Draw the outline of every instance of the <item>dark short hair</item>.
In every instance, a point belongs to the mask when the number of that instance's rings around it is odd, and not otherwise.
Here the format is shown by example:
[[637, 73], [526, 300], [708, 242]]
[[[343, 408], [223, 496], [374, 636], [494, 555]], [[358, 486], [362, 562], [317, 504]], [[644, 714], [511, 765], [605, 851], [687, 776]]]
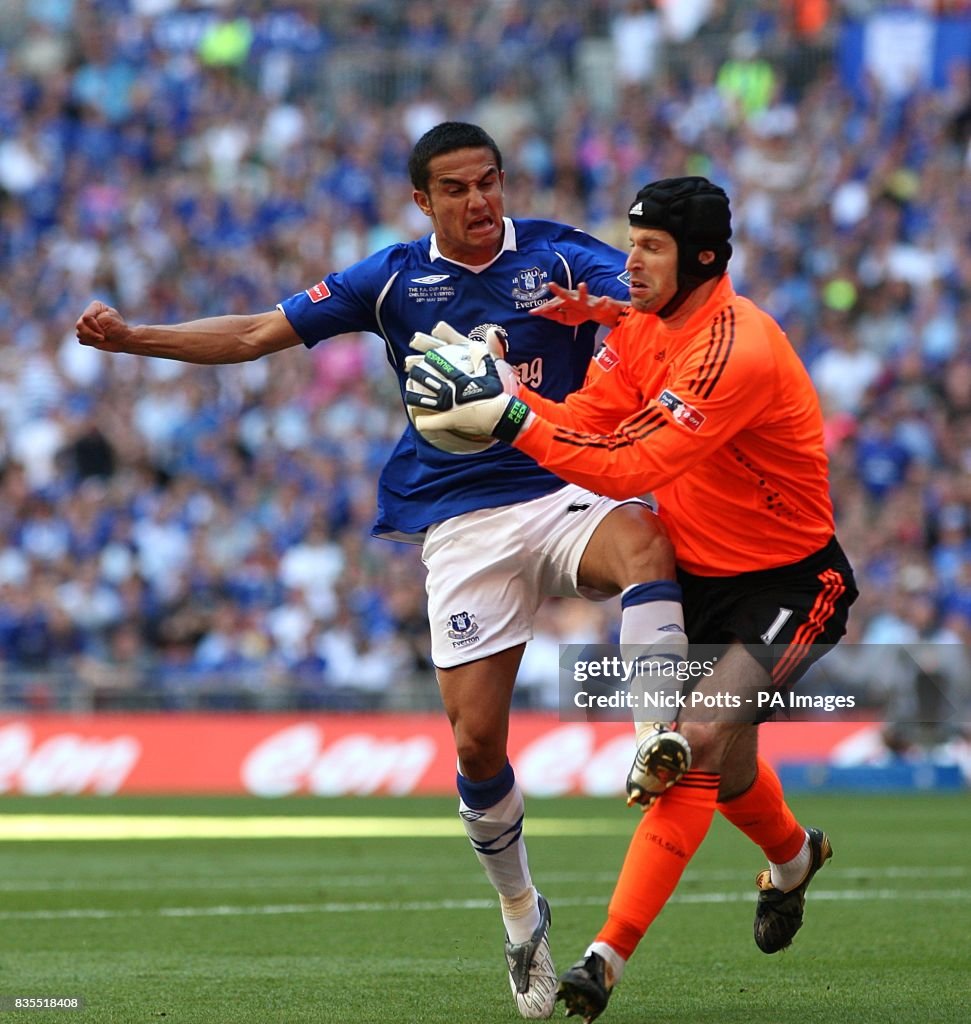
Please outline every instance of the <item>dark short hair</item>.
[[429, 182], [429, 164], [435, 157], [462, 149], [475, 148], [487, 148], [491, 150], [498, 170], [502, 171], [502, 158], [501, 153], [494, 139], [482, 128], [474, 124], [463, 122], [450, 121], [438, 124], [426, 132], [416, 143], [411, 153], [408, 163], [409, 176], [414, 188], [427, 193]]

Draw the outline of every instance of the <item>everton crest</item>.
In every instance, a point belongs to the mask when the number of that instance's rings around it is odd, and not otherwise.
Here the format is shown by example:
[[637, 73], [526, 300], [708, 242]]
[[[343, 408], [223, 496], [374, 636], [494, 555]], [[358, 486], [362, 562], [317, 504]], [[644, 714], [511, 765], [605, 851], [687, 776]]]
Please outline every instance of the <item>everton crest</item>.
[[517, 304], [516, 308], [522, 308], [518, 303], [534, 303], [549, 293], [546, 281], [548, 274], [535, 266], [517, 273], [513, 280], [512, 296]]
[[464, 646], [478, 641], [477, 635], [479, 628], [474, 615], [463, 611], [449, 616], [447, 634], [455, 647]]

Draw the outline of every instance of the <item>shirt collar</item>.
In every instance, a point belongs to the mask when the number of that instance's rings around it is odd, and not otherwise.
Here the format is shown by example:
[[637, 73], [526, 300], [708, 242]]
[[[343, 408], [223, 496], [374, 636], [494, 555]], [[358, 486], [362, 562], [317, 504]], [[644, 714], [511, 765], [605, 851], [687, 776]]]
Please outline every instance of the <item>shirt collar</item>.
[[708, 323], [714, 311], [730, 303], [736, 296], [729, 274], [727, 272], [722, 275], [716, 287], [705, 303], [691, 314], [687, 321], [675, 329], [669, 328], [664, 320], [659, 321], [662, 329], [681, 336], [694, 333]]
[[484, 264], [473, 266], [449, 259], [443, 256], [438, 248], [436, 234], [432, 234], [430, 240], [430, 260], [442, 259], [475, 273], [482, 272], [494, 264], [505, 251], [517, 251], [517, 243], [515, 225], [509, 217], [503, 217], [504, 228], [502, 245], [499, 251], [491, 260]]

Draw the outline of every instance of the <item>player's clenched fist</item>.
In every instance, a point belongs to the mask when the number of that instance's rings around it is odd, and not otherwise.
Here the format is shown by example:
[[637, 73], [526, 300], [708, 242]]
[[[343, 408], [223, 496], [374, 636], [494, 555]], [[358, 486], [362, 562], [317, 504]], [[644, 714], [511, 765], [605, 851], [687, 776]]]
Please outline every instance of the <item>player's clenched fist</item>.
[[115, 309], [100, 301], [91, 301], [82, 313], [76, 324], [76, 334], [80, 343], [109, 351], [122, 351], [124, 342], [130, 333], [129, 326]]

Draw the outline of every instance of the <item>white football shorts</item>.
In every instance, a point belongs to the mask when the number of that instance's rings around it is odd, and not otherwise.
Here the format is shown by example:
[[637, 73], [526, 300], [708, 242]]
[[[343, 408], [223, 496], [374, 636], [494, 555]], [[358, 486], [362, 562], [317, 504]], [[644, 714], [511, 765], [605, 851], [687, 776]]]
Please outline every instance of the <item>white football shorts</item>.
[[534, 615], [546, 597], [581, 597], [606, 601], [610, 595], [578, 586], [577, 574], [581, 557], [594, 531], [607, 514], [629, 501], [617, 501], [570, 484], [531, 501], [470, 512], [433, 525], [427, 531], [421, 555], [428, 572], [426, 581], [432, 660], [437, 667], [449, 668], [499, 652], [532, 639]]

